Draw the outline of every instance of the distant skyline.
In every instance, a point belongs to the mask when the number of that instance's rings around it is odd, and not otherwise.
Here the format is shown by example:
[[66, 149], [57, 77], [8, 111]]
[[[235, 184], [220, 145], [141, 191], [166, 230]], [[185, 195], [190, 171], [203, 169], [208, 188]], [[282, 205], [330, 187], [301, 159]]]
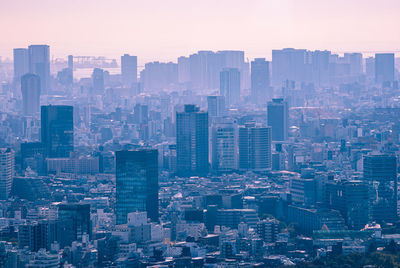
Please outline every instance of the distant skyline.
[[186, 0], [172, 0], [166, 1], [148, 0], [144, 1], [108, 0], [36, 0], [4, 0], [0, 9], [0, 34], [2, 38], [0, 45], [0, 56], [11, 59], [13, 47], [26, 47], [31, 44], [50, 44], [52, 57], [65, 57], [69, 54], [77, 55], [104, 56], [118, 58], [125, 53], [138, 56], [139, 62], [156, 60], [165, 61], [174, 61], [179, 55], [188, 55], [198, 50], [245, 50], [247, 58], [262, 57], [270, 58], [272, 49], [279, 49], [289, 47], [311, 49], [326, 49], [338, 52], [400, 52], [400, 37], [398, 12], [400, 8], [400, 0], [354, 0], [350, 1], [340, 0], [333, 1], [315, 0], [213, 0], [194, 1]]

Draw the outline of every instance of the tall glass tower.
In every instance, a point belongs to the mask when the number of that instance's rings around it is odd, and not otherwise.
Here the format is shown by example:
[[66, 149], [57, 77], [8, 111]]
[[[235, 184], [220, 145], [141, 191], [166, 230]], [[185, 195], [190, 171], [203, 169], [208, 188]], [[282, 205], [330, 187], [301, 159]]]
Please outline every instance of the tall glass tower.
[[52, 158], [57, 157], [69, 157], [70, 152], [74, 151], [73, 122], [73, 106], [55, 105], [49, 105], [47, 106], [41, 106], [41, 141], [45, 148], [47, 156]]
[[149, 218], [153, 221], [158, 221], [159, 212], [158, 209], [158, 192], [159, 188], [158, 183], [158, 151], [153, 149], [139, 149], [133, 150], [116, 151], [116, 224], [123, 224], [127, 222], [127, 214], [131, 212], [142, 211], [146, 211]]
[[198, 175], [204, 175], [208, 173], [209, 165], [208, 159], [209, 155], [208, 138], [208, 113], [200, 111], [199, 107], [192, 105], [185, 105], [185, 112], [177, 112], [176, 116], [177, 128], [177, 173], [183, 176]]

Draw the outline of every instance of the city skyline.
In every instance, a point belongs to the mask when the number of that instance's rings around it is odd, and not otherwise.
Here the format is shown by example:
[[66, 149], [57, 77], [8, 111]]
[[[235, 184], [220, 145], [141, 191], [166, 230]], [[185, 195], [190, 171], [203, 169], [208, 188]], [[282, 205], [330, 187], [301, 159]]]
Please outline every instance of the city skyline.
[[278, 1], [264, 1], [256, 0], [248, 2], [222, 0], [215, 3], [209, 0], [196, 3], [192, 1], [173, 0], [166, 3], [156, 4], [155, 0], [144, 3], [137, 1], [128, 2], [114, 0], [112, 4], [103, 0], [94, 2], [90, 1], [40, 1], [43, 5], [23, 0], [16, 2], [7, 1], [3, 6], [2, 24], [14, 26], [0, 29], [0, 34], [9, 37], [0, 44], [0, 55], [6, 58], [11, 58], [13, 47], [25, 47], [30, 44], [49, 44], [52, 48], [51, 57], [64, 57], [69, 54], [82, 55], [104, 56], [117, 58], [126, 53], [137, 55], [140, 62], [158, 60], [167, 61], [174, 60], [181, 55], [187, 55], [199, 50], [221, 50], [225, 49], [244, 50], [249, 58], [263, 57], [270, 58], [271, 50], [290, 47], [318, 50], [326, 49], [341, 52], [363, 51], [368, 53], [379, 52], [399, 52], [400, 36], [395, 30], [398, 21], [396, 11], [400, 6], [399, 1], [389, 0], [378, 3], [374, 1], [356, 1], [348, 2], [341, 0], [330, 6], [315, 0], [297, 1], [290, 0]]

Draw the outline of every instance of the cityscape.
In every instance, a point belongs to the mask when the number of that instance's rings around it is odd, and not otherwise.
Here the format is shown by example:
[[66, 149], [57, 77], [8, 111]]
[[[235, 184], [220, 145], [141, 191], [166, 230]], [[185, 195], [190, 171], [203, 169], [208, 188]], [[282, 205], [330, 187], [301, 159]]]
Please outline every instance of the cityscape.
[[244, 49], [223, 49], [193, 50], [172, 59], [148, 60], [135, 53], [135, 47], [130, 46], [116, 56], [94, 54], [90, 56], [72, 52], [59, 56], [58, 47], [50, 42], [32, 42], [28, 39], [0, 58], [0, 268], [82, 268], [86, 267], [145, 268], [324, 267], [400, 267], [400, 212], [398, 176], [400, 165], [400, 51], [387, 49], [343, 51], [325, 48], [277, 47], [256, 57]]

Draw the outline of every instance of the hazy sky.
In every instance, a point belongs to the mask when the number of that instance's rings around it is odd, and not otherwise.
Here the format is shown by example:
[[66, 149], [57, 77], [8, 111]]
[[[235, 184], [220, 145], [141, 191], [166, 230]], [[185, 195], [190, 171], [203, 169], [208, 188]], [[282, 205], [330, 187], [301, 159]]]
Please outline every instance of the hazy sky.
[[270, 57], [271, 49], [289, 47], [315, 49], [329, 49], [335, 51], [400, 51], [400, 0], [236, 0], [7, 0], [0, 0], [0, 55], [8, 57], [12, 56], [12, 48], [44, 43], [51, 45], [51, 56], [63, 57], [69, 54], [80, 55], [104, 55], [117, 58], [124, 53], [138, 55], [140, 60], [175, 60], [177, 56], [190, 54], [198, 50], [207, 50], [236, 49], [245, 50], [249, 58], [261, 56]]

